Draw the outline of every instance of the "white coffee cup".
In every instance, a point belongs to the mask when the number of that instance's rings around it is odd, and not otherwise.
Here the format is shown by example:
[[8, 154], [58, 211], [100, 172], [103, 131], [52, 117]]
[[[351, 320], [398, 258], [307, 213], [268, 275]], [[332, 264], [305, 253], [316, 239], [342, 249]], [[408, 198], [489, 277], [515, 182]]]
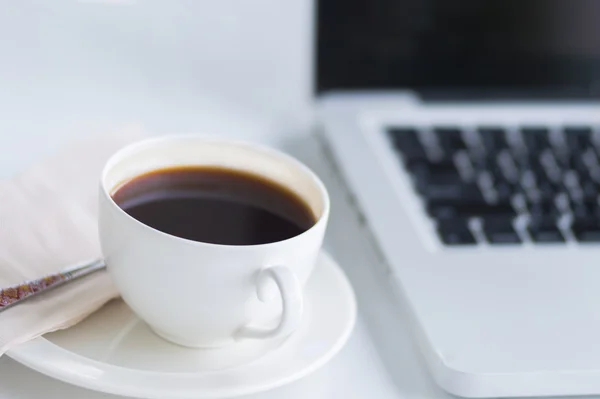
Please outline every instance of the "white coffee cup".
[[[253, 144], [209, 139], [196, 136], [167, 136], [143, 141], [124, 147], [109, 159], [102, 173], [99, 208], [99, 229], [102, 251], [110, 273], [125, 302], [159, 335], [172, 342], [191, 347], [220, 347], [244, 338], [263, 339], [283, 337], [293, 332], [301, 322], [303, 310], [302, 288], [312, 271], [323, 240], [330, 208], [328, 194], [322, 182], [312, 171], [295, 159], [278, 151]], [[296, 236], [282, 241], [258, 245], [221, 245], [194, 241], [173, 236], [150, 227], [131, 217], [114, 202], [110, 195], [123, 183], [146, 172], [167, 167], [191, 165], [219, 166], [250, 172], [284, 185], [302, 198], [313, 212], [317, 221], [311, 228]]]

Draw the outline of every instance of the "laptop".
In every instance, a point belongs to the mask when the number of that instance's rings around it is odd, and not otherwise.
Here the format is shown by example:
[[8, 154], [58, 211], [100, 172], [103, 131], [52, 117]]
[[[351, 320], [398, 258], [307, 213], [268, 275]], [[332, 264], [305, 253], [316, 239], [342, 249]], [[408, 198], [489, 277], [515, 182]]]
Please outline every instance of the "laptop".
[[406, 328], [413, 331], [434, 380], [449, 393], [469, 397], [551, 396], [600, 394], [600, 71], [600, 1], [591, 0], [319, 0], [317, 6], [315, 75], [320, 133], [355, 202], [369, 236], [386, 259], [386, 279], [397, 289], [399, 306], [406, 306], [411, 316]]

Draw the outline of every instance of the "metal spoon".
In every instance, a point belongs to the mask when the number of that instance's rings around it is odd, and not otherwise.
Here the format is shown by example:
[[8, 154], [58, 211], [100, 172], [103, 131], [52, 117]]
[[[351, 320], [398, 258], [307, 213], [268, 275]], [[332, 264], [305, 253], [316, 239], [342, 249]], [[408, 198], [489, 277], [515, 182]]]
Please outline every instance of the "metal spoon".
[[69, 282], [88, 275], [100, 270], [105, 269], [105, 264], [103, 260], [99, 259], [88, 263], [72, 266], [54, 274], [47, 275], [38, 279], [26, 281], [0, 290], [0, 313], [8, 308], [18, 304], [29, 298], [46, 292], [54, 288], [64, 285]]

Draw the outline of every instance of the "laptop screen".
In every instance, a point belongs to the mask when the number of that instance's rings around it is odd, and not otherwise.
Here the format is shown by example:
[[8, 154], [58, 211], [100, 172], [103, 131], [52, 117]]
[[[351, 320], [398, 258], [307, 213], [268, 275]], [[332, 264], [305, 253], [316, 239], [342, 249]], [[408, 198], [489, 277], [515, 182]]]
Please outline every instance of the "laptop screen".
[[600, 0], [318, 0], [317, 15], [317, 34], [316, 89], [319, 93], [332, 90], [411, 89], [425, 96], [456, 97], [537, 97], [600, 98]]

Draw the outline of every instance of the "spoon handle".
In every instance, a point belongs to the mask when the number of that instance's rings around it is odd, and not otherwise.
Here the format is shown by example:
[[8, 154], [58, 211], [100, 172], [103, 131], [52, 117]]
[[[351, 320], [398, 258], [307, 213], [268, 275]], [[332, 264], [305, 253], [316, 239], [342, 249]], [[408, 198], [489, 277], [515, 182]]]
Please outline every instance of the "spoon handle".
[[20, 303], [29, 298], [46, 292], [52, 289], [63, 285], [69, 282], [103, 269], [106, 267], [104, 261], [100, 259], [88, 263], [76, 265], [65, 269], [59, 272], [42, 277], [38, 279], [26, 281], [6, 288], [0, 288], [0, 312], [10, 307]]

